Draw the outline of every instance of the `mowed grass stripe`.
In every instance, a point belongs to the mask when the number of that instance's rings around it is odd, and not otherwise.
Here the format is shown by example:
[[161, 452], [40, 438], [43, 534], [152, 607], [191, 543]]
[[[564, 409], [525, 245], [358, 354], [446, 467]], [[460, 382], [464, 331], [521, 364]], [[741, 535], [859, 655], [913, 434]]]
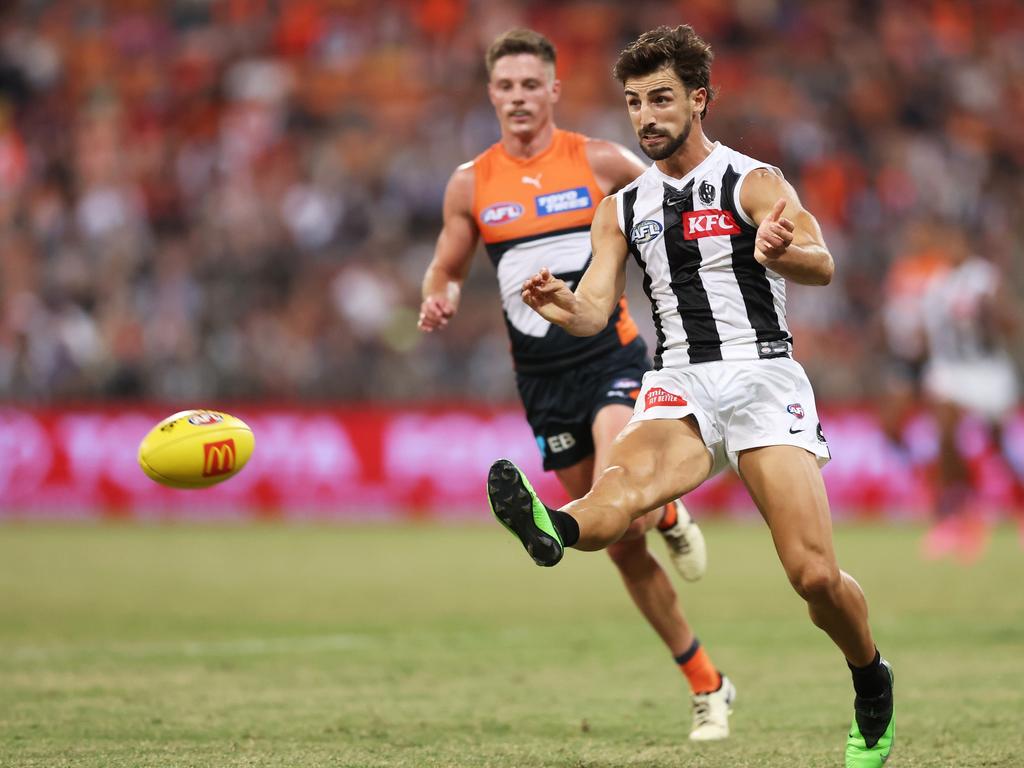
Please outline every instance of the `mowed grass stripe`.
[[[763, 525], [709, 523], [710, 571], [704, 582], [676, 585], [701, 639], [740, 688], [732, 738], [728, 743], [698, 746], [687, 743], [689, 708], [683, 679], [632, 607], [605, 555], [571, 552], [555, 570], [538, 569], [498, 526], [436, 527], [4, 526], [0, 536], [0, 766], [678, 766], [839, 766], [852, 695], [841, 657], [807, 618], [781, 571]], [[1017, 586], [1024, 571], [1015, 531], [998, 530], [986, 558], [973, 567], [919, 561], [917, 528], [840, 526], [836, 533], [839, 556], [868, 592], [878, 642], [895, 664], [900, 721], [895, 766], [1020, 766], [1023, 752], [1024, 598]]]

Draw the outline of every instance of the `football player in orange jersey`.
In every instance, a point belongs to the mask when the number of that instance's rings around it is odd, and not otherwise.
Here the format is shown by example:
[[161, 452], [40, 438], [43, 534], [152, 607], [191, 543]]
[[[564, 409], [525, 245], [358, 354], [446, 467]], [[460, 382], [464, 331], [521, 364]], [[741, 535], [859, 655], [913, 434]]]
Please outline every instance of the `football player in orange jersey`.
[[[546, 37], [530, 30], [516, 29], [499, 36], [487, 51], [488, 92], [501, 128], [501, 141], [454, 171], [445, 193], [442, 230], [423, 282], [419, 328], [426, 332], [443, 329], [457, 312], [461, 288], [481, 238], [496, 271], [512, 348], [518, 388], [547, 470], [555, 471], [566, 492], [574, 499], [584, 496], [604, 467], [611, 442], [630, 419], [643, 374], [650, 368], [647, 352], [623, 300], [617, 304], [604, 331], [590, 338], [575, 337], [537, 316], [520, 298], [521, 284], [543, 264], [567, 281], [579, 280], [591, 259], [589, 227], [599, 201], [634, 180], [647, 166], [621, 145], [557, 129], [552, 114], [562, 86], [555, 74], [555, 48]], [[718, 740], [729, 735], [728, 717], [736, 689], [717, 670], [686, 620], [669, 577], [647, 547], [646, 532], [657, 527], [665, 539], [673, 563], [687, 581], [699, 578], [707, 567], [703, 536], [678, 500], [635, 521], [621, 539], [607, 549], [635, 603], [668, 648], [690, 683], [693, 709], [692, 740]]]

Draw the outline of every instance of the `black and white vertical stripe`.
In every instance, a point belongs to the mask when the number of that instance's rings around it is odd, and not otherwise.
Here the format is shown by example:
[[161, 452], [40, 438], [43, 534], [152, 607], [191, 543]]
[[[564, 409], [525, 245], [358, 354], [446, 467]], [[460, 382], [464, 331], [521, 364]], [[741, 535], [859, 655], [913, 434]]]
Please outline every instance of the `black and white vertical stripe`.
[[665, 224], [664, 235], [664, 248], [670, 274], [670, 285], [677, 302], [677, 309], [686, 337], [689, 341], [688, 356], [691, 363], [707, 362], [722, 359], [720, 337], [708, 293], [704, 286], [700, 270], [702, 258], [698, 240], [686, 240], [681, 222], [683, 214], [694, 211], [693, 190], [694, 184], [692, 179], [681, 191], [667, 183], [663, 183], [662, 213]]
[[[634, 256], [644, 272], [644, 290], [651, 302], [658, 341], [655, 368], [670, 367], [719, 360], [736, 360], [786, 356], [791, 353], [791, 338], [785, 319], [785, 284], [782, 277], [759, 264], [753, 256], [756, 227], [739, 205], [739, 190], [747, 173], [754, 169], [771, 167], [719, 144], [705, 160], [682, 179], [671, 179], [654, 166], [618, 194], [620, 224]], [[721, 222], [735, 222], [723, 232], [717, 229], [687, 240], [684, 222], [687, 215], [700, 217], [706, 214]]]
[[[622, 210], [624, 214], [624, 229], [627, 233], [632, 232], [634, 225], [634, 208], [638, 190], [634, 187], [625, 191], [622, 197]], [[653, 306], [652, 281], [651, 275], [642, 259], [639, 248], [627, 237], [629, 245], [629, 251], [634, 257], [637, 263], [644, 273], [643, 282], [643, 289]], [[653, 323], [657, 338], [657, 344], [653, 362], [655, 369], [661, 369], [661, 356], [667, 340], [663, 329], [660, 315], [657, 311], [653, 311]]]

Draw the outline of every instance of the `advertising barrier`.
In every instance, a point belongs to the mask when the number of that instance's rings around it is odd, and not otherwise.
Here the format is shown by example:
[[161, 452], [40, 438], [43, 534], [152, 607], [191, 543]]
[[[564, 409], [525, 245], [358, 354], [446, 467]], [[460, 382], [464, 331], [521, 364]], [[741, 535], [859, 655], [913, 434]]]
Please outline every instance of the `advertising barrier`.
[[[489, 515], [483, 486], [492, 460], [507, 456], [525, 469], [540, 494], [552, 505], [566, 500], [552, 473], [542, 473], [536, 445], [519, 409], [475, 406], [397, 407], [283, 407], [239, 405], [227, 409], [250, 424], [257, 439], [254, 455], [243, 471], [228, 482], [206, 490], [173, 490], [156, 484], [142, 473], [135, 458], [140, 439], [171, 409], [136, 405], [120, 407], [30, 409], [0, 405], [0, 518], [15, 519], [129, 518], [134, 519], [235, 519], [258, 518], [366, 520], [423, 519], [486, 520]], [[903, 448], [886, 442], [869, 408], [824, 408], [821, 415], [833, 458], [824, 471], [835, 517], [914, 517], [926, 515], [930, 502], [928, 472], [935, 453], [935, 428], [923, 414], [907, 425]], [[1003, 437], [1009, 462], [1004, 462], [981, 424], [967, 423], [959, 436], [970, 457], [981, 502], [998, 511], [1014, 507], [1024, 466], [1024, 413], [1018, 413], [1004, 428]], [[757, 516], [739, 479], [727, 470], [688, 496], [688, 503], [701, 515]]]

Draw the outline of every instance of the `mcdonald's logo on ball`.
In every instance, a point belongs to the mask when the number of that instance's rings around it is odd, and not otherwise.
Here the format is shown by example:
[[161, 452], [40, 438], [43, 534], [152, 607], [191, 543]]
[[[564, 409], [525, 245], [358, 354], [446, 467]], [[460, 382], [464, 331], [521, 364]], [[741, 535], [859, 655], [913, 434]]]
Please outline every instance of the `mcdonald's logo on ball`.
[[204, 462], [203, 477], [213, 477], [232, 473], [234, 469], [236, 452], [235, 443], [232, 439], [203, 444], [204, 456]]
[[255, 443], [252, 429], [240, 419], [222, 412], [206, 410], [191, 410], [174, 414], [156, 425], [140, 443], [138, 461], [145, 474], [157, 482], [175, 488], [204, 488], [222, 482], [238, 473], [251, 457]]

